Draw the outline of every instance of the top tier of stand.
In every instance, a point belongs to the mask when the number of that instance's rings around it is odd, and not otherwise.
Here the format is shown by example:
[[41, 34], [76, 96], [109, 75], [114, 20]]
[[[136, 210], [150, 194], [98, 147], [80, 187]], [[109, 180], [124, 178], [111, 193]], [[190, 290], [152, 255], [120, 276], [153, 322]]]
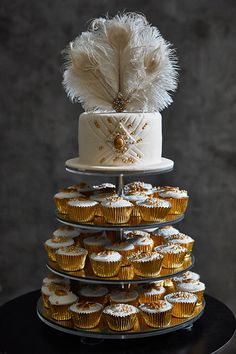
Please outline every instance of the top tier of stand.
[[159, 174], [166, 173], [172, 171], [174, 166], [174, 162], [170, 159], [162, 158], [160, 163], [153, 165], [146, 166], [143, 169], [138, 166], [132, 166], [132, 169], [130, 169], [130, 166], [119, 167], [115, 167], [92, 166], [81, 164], [79, 158], [72, 158], [74, 159], [67, 160], [65, 164], [67, 171], [72, 173], [79, 174], [97, 176], [102, 176], [106, 175], [113, 176], [118, 176], [122, 175], [127, 176], [133, 176], [144, 175]]

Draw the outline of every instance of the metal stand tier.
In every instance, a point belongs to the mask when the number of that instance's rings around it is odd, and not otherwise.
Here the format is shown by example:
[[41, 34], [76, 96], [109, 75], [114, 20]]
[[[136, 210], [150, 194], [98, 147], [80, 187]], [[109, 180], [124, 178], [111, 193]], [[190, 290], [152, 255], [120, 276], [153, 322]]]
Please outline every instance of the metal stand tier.
[[199, 319], [202, 315], [204, 311], [205, 305], [205, 301], [203, 300], [202, 304], [196, 307], [194, 312], [192, 316], [188, 318], [177, 318], [172, 316], [171, 322], [168, 326], [159, 328], [152, 328], [146, 325], [142, 319], [140, 315], [138, 315], [138, 318], [132, 330], [121, 332], [116, 332], [109, 329], [106, 324], [102, 318], [99, 325], [93, 329], [86, 330], [74, 327], [70, 320], [66, 321], [57, 321], [50, 318], [49, 311], [44, 308], [42, 303], [42, 299], [40, 298], [37, 304], [37, 313], [39, 317], [44, 323], [53, 328], [62, 332], [84, 337], [96, 338], [111, 339], [126, 339], [139, 338], [160, 335], [175, 331], [183, 328], [190, 329], [195, 321]]

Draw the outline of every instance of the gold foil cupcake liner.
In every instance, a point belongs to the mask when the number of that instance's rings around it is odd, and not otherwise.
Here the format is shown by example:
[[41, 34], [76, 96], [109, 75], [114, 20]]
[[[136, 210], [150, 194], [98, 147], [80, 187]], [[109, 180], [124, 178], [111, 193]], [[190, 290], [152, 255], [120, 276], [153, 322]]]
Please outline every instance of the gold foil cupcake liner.
[[204, 294], [204, 290], [200, 290], [202, 291], [188, 291], [196, 295], [198, 299], [197, 302], [196, 306], [197, 305], [198, 306], [202, 305], [203, 298]]
[[70, 199], [71, 198], [57, 198], [55, 197], [53, 198], [57, 209], [59, 213], [63, 214], [67, 214], [68, 212], [68, 204], [67, 204]]
[[163, 239], [164, 240], [163, 236], [160, 236], [156, 234], [151, 234], [151, 237], [154, 243], [154, 247], [164, 244], [164, 243]]
[[55, 252], [57, 251], [57, 248], [52, 248], [49, 246], [45, 244], [44, 245], [45, 249], [47, 253], [49, 260], [56, 262], [56, 256]]
[[134, 250], [119, 250], [116, 252], [119, 252], [122, 256], [122, 267], [130, 265], [130, 260], [129, 262], [128, 258], [133, 252], [134, 254]]
[[99, 205], [96, 205], [95, 215], [98, 216], [102, 217], [103, 215], [103, 211], [101, 205], [102, 204], [97, 204]]
[[112, 300], [110, 297], [110, 304], [118, 304], [122, 303], [135, 306], [136, 307], [137, 307], [139, 303], [138, 298], [137, 296], [137, 299], [133, 299], [125, 301], [121, 300], [123, 301], [118, 301]]
[[117, 261], [113, 261], [105, 262], [97, 261], [90, 258], [90, 260], [93, 271], [95, 274], [96, 275], [100, 277], [112, 277], [117, 275], [118, 274], [121, 267], [122, 260]]
[[42, 295], [43, 306], [48, 309], [49, 309], [50, 305], [49, 300], [49, 296], [42, 293], [41, 295]]
[[51, 318], [56, 319], [54, 320], [62, 321], [71, 319], [71, 313], [68, 308], [70, 306], [68, 305], [56, 305], [50, 304], [50, 314]]
[[104, 217], [107, 223], [111, 223], [118, 224], [126, 223], [129, 221], [133, 208], [133, 206], [130, 206], [126, 207], [102, 207]]
[[163, 198], [164, 200], [168, 200], [171, 204], [172, 206], [170, 211], [169, 214], [173, 214], [177, 215], [185, 213], [186, 209], [187, 209], [188, 201], [189, 198], [187, 197], [185, 198]]
[[88, 313], [76, 313], [72, 311], [71, 312], [72, 320], [75, 327], [79, 328], [83, 328], [87, 329], [94, 328], [99, 324], [102, 313], [102, 310], [97, 310], [99, 311]]
[[171, 309], [169, 310], [156, 313], [151, 313], [145, 312], [141, 310], [142, 315], [145, 322], [148, 326], [156, 328], [163, 327], [165, 327], [169, 325], [171, 321], [172, 315], [172, 311]]
[[68, 205], [68, 212], [69, 218], [71, 221], [88, 222], [93, 220], [95, 215], [96, 207], [96, 205], [90, 206], [81, 207]]
[[134, 271], [132, 266], [122, 266], [118, 274], [119, 279], [122, 280], [132, 280], [134, 277]]
[[69, 271], [76, 271], [84, 269], [87, 253], [84, 254], [78, 255], [73, 255], [56, 254], [56, 259], [59, 266], [62, 270]]
[[165, 292], [158, 294], [147, 294], [141, 293], [139, 297], [139, 301], [140, 305], [142, 303], [148, 303], [155, 302], [161, 299], [163, 299], [166, 294], [166, 290]]
[[131, 262], [132, 265], [134, 269], [134, 273], [137, 275], [141, 276], [152, 277], [158, 275], [159, 275], [160, 271], [161, 271], [163, 259], [154, 259], [154, 260], [143, 262], [134, 262], [136, 261]]
[[171, 302], [172, 306], [173, 306], [172, 311], [172, 315], [175, 317], [182, 318], [186, 318], [191, 317], [193, 313], [196, 306], [196, 302]]
[[141, 216], [144, 221], [160, 221], [164, 219], [165, 219], [171, 208], [155, 207], [150, 207], [140, 206], [139, 204], [139, 208]]
[[84, 247], [88, 252], [89, 254], [94, 253], [98, 253], [104, 251], [104, 247], [102, 245], [92, 244], [88, 244], [84, 243]]
[[130, 314], [126, 316], [115, 316], [108, 314], [104, 314], [105, 318], [110, 329], [111, 329], [115, 331], [125, 331], [129, 330], [133, 328], [137, 318], [136, 315], [137, 314]]
[[176, 268], [181, 267], [184, 261], [185, 257], [187, 253], [185, 252], [181, 252], [179, 253], [163, 253], [164, 258], [163, 261], [163, 268]]
[[140, 217], [141, 215], [139, 209], [139, 208], [135, 203], [132, 211], [132, 214], [131, 215], [135, 217]]
[[134, 245], [135, 249], [135, 252], [141, 251], [144, 252], [148, 252], [153, 250], [154, 244], [152, 243], [153, 244], [141, 245]]

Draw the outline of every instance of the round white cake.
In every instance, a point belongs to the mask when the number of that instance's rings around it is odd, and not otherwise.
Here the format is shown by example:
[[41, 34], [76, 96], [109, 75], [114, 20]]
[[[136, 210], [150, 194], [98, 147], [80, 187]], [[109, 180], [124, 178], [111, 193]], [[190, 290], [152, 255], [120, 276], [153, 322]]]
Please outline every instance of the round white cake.
[[81, 114], [79, 118], [79, 157], [80, 163], [85, 165], [109, 167], [117, 166], [117, 167], [138, 165], [141, 168], [145, 168], [145, 166], [155, 165], [161, 162], [162, 148], [162, 118], [160, 112], [146, 113], [132, 113], [128, 112], [120, 113], [103, 113], [87, 112]]

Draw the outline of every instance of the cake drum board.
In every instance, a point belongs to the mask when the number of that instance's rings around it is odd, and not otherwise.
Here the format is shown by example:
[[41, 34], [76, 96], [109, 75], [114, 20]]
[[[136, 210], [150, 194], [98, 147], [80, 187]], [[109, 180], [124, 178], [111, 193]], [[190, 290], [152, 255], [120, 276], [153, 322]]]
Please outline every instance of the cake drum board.
[[93, 166], [80, 163], [80, 158], [78, 157], [67, 160], [65, 164], [68, 171], [74, 173], [93, 174], [97, 175], [101, 173], [103, 175], [104, 173], [114, 175], [116, 176], [121, 174], [124, 175], [152, 174], [156, 173], [157, 174], [166, 173], [172, 171], [174, 164], [172, 160], [162, 157], [160, 163], [150, 165], [142, 168], [140, 165], [132, 166], [132, 168], [129, 166]]

